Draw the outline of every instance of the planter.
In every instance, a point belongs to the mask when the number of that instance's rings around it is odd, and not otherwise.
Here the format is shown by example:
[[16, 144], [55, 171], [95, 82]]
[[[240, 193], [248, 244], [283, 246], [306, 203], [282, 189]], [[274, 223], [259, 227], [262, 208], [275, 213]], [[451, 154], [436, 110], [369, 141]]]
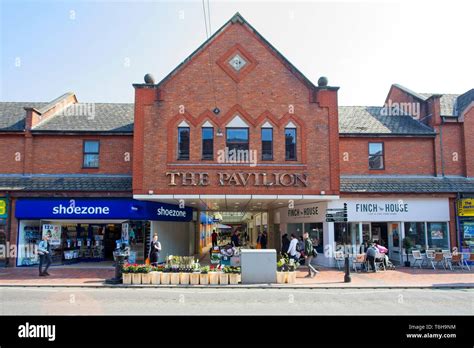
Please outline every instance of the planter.
[[132, 276], [132, 284], [141, 284], [141, 278], [142, 274], [140, 273], [133, 273]]
[[193, 285], [198, 285], [199, 283], [200, 273], [191, 273], [190, 276], [190, 284]]
[[209, 284], [214, 285], [218, 285], [219, 283], [219, 273], [215, 272], [210, 272], [209, 275]]
[[142, 273], [142, 277], [141, 280], [142, 284], [150, 284], [151, 282], [151, 277], [150, 273]]
[[174, 272], [172, 273], [170, 273], [170, 280], [171, 284], [176, 285], [178, 285], [180, 282], [180, 273]]
[[287, 279], [287, 273], [289, 272], [277, 271], [277, 283], [281, 284], [286, 283]]
[[189, 285], [190, 281], [190, 273], [180, 273], [180, 284], [185, 285]]
[[152, 271], [154, 272], [150, 272], [151, 282], [151, 284], [155, 285], [159, 285], [161, 282], [161, 273], [163, 272]]
[[287, 283], [295, 283], [296, 281], [296, 272], [294, 271], [292, 272], [288, 272], [287, 277]]
[[229, 277], [227, 273], [222, 273], [224, 272], [220, 273], [219, 274], [219, 283], [222, 285], [228, 285], [229, 283]]
[[200, 274], [200, 284], [204, 285], [208, 285], [209, 283], [209, 274], [205, 273], [207, 274]]
[[122, 273], [122, 281], [123, 279], [122, 283], [125, 284], [131, 284], [132, 282], [132, 274], [130, 273]]
[[229, 284], [234, 285], [238, 284], [239, 282], [239, 276], [241, 275], [237, 274], [231, 274], [233, 273], [229, 274]]
[[162, 272], [161, 275], [161, 284], [170, 284], [170, 273], [166, 272]]

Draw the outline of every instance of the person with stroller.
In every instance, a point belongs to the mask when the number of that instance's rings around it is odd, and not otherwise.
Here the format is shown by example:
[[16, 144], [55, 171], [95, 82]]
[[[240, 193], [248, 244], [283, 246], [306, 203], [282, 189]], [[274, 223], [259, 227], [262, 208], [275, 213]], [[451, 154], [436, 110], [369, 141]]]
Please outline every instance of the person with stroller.
[[370, 267], [375, 272], [377, 272], [375, 261], [376, 256], [378, 252], [378, 249], [376, 248], [374, 243], [371, 243], [369, 247], [366, 252], [367, 259], [369, 263]]
[[387, 252], [388, 254], [388, 249], [382, 245], [381, 245], [376, 242], [374, 242], [374, 244], [377, 249], [379, 254], [382, 256], [380, 260], [378, 258], [377, 261], [381, 261], [384, 263], [384, 267], [387, 269], [388, 268], [388, 264], [389, 262]]

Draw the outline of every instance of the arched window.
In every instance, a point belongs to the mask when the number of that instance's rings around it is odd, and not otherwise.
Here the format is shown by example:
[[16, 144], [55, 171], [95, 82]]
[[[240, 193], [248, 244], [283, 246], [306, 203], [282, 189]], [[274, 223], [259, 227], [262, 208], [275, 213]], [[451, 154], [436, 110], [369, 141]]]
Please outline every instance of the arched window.
[[290, 122], [286, 125], [285, 130], [285, 159], [288, 160], [297, 160], [297, 129], [293, 122]]
[[189, 160], [190, 156], [190, 128], [188, 124], [184, 121], [182, 121], [178, 126], [178, 160]]
[[240, 116], [236, 115], [226, 126], [226, 147], [228, 148], [229, 152], [233, 150], [237, 151], [242, 150], [249, 151], [249, 129], [248, 125], [244, 122]]
[[261, 132], [261, 139], [262, 145], [261, 149], [262, 153], [262, 160], [273, 160], [273, 129], [272, 125], [268, 122], [266, 122], [262, 125]]
[[214, 129], [212, 124], [208, 121], [207, 121], [203, 124], [202, 129], [202, 159], [205, 160], [212, 160], [213, 158], [213, 151]]

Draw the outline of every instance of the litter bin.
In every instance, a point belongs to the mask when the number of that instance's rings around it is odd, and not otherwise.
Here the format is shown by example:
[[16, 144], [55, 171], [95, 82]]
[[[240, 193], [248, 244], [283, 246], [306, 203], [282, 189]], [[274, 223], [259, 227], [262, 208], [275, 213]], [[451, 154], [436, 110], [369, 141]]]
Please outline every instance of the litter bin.
[[115, 263], [115, 274], [114, 278], [110, 279], [107, 279], [105, 282], [108, 284], [121, 284], [122, 282], [122, 269], [123, 265], [128, 258], [129, 254], [129, 252], [128, 248], [121, 248], [114, 251], [113, 250], [113, 255]]

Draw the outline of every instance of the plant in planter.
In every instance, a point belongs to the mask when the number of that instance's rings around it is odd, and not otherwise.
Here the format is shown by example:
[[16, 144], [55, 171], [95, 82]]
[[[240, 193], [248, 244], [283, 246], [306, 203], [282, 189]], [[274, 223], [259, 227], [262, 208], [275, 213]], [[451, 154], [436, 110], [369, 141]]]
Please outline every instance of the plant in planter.
[[224, 285], [228, 285], [229, 283], [229, 276], [227, 266], [220, 268], [219, 277], [219, 284]]
[[141, 278], [140, 265], [136, 264], [131, 264], [129, 268], [129, 272], [131, 273], [132, 277], [132, 284], [141, 284]]
[[211, 266], [209, 272], [209, 284], [214, 285], [218, 285], [219, 283], [219, 277], [218, 268], [214, 266]]
[[129, 264], [124, 264], [122, 267], [122, 280], [123, 284], [131, 284], [132, 282], [132, 278], [131, 265]]
[[163, 270], [161, 274], [161, 284], [170, 284], [170, 278], [171, 268], [168, 266], [164, 266]]
[[277, 283], [286, 283], [288, 274], [288, 265], [286, 260], [285, 257], [280, 257], [280, 258], [277, 262]]
[[404, 264], [405, 264], [405, 267], [410, 267], [409, 254], [414, 245], [412, 239], [408, 237], [405, 237], [402, 241], [402, 245], [405, 250], [407, 258]]
[[151, 278], [150, 274], [151, 270], [151, 267], [152, 266], [144, 264], [146, 265], [140, 265], [139, 268], [139, 273], [141, 273], [141, 283], [144, 284], [150, 284], [151, 282]]
[[202, 268], [201, 266], [200, 279], [200, 284], [204, 285], [208, 285], [209, 283], [209, 275], [210, 267], [208, 266], [203, 266]]
[[161, 283], [161, 275], [163, 268], [160, 264], [159, 266], [152, 266], [150, 272], [151, 284], [158, 285]]
[[183, 268], [180, 273], [180, 284], [185, 285], [189, 285], [190, 281], [190, 275], [192, 271], [193, 270], [189, 267], [187, 266]]
[[229, 284], [230, 284], [234, 285], [239, 283], [240, 277], [240, 267], [237, 267], [225, 266], [229, 268], [227, 268], [227, 272], [229, 275]]

